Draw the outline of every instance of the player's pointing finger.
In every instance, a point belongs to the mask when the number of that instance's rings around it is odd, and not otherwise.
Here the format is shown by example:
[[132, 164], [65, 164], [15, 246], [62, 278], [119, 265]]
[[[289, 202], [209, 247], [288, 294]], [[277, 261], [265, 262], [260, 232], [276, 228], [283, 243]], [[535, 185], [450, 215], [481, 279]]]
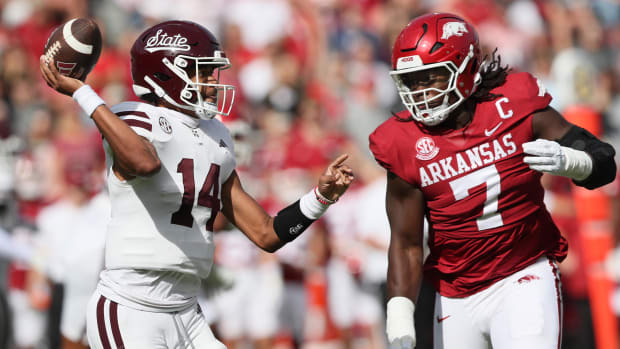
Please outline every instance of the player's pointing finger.
[[341, 154], [337, 159], [332, 162], [329, 166], [330, 169], [334, 169], [341, 165], [349, 156], [348, 154]]

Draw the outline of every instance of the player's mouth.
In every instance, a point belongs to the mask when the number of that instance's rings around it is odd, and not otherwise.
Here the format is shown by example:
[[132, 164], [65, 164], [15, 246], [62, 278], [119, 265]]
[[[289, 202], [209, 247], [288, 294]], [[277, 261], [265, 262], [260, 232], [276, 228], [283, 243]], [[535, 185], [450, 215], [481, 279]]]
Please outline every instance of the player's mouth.
[[435, 97], [431, 97], [431, 100], [427, 102], [428, 108], [429, 109], [434, 109], [443, 105], [444, 104], [445, 96], [433, 96]]
[[442, 105], [442, 103], [440, 102], [435, 102], [437, 103], [432, 103], [428, 105], [429, 107], [429, 109], [434, 109]]
[[204, 101], [209, 102], [207, 103], [215, 104], [217, 100], [217, 97], [214, 95], [210, 96], [205, 96], [203, 97]]
[[204, 101], [212, 104], [216, 103], [217, 99], [217, 89], [210, 87], [205, 86], [201, 86], [200, 93], [203, 100]]

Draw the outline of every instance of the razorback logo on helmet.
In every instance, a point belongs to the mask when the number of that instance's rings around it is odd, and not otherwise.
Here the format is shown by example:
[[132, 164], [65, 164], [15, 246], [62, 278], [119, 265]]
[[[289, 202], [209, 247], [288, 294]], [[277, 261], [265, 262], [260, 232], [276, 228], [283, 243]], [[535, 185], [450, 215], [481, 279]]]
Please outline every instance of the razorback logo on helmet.
[[61, 75], [70, 75], [76, 65], [76, 63], [72, 63], [58, 62], [58, 60], [56, 63], [57, 69]]
[[150, 53], [162, 50], [172, 50], [189, 51], [191, 46], [187, 43], [188, 39], [180, 34], [178, 34], [171, 36], [159, 29], [154, 36], [149, 37], [146, 42], [145, 50]]
[[442, 35], [441, 39], [448, 39], [453, 36], [463, 36], [464, 33], [468, 33], [465, 23], [461, 22], [448, 22], [443, 25], [442, 30]]
[[424, 161], [429, 160], [433, 158], [437, 155], [439, 151], [439, 147], [437, 147], [433, 139], [429, 137], [422, 137], [416, 142], [415, 146], [417, 153], [416, 158]]

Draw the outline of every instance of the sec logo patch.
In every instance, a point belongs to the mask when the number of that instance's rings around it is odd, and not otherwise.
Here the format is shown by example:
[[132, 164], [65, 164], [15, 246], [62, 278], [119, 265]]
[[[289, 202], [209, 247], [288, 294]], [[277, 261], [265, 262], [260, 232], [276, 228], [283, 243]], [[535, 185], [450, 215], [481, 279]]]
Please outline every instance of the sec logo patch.
[[165, 133], [170, 134], [172, 133], [172, 128], [170, 124], [168, 122], [166, 118], [162, 117], [160, 117], [159, 120], [159, 124], [161, 128]]
[[416, 157], [417, 158], [424, 161], [429, 160], [433, 158], [437, 155], [439, 151], [439, 147], [437, 147], [433, 139], [429, 137], [423, 137], [418, 139], [415, 146], [417, 152]]

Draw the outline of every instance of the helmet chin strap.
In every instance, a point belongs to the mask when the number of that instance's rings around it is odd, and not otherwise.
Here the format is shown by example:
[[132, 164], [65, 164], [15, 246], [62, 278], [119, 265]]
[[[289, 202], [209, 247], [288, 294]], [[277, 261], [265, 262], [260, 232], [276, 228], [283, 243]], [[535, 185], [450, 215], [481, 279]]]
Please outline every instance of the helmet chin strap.
[[201, 107], [197, 109], [193, 109], [196, 115], [203, 119], [207, 119], [206, 120], [214, 118], [218, 113], [218, 109], [217, 106], [211, 103], [204, 101], [203, 101]]

